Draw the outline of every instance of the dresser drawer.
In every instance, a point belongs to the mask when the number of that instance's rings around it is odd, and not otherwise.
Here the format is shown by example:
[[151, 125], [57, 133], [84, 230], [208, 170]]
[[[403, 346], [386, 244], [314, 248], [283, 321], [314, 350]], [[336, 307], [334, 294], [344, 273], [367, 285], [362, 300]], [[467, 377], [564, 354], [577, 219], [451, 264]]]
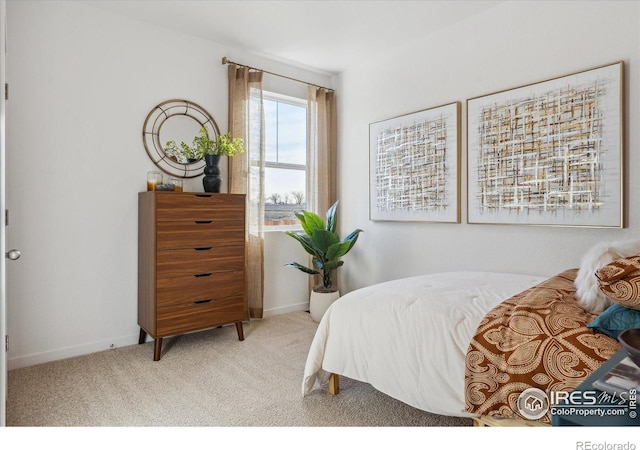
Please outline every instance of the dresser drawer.
[[218, 272], [235, 271], [243, 271], [245, 259], [244, 250], [244, 246], [229, 246], [227, 247], [216, 247], [197, 249], [189, 249], [165, 250], [157, 252], [156, 271], [156, 276], [158, 280], [165, 278], [170, 278]]
[[244, 229], [244, 222], [245, 218], [244, 207], [244, 195], [221, 195], [206, 193], [167, 193], [164, 195], [157, 195], [156, 204], [156, 220], [161, 221], [177, 221], [192, 220], [233, 221]]
[[214, 300], [204, 303], [188, 303], [157, 308], [157, 332], [158, 336], [169, 336], [186, 332], [199, 330], [225, 324], [242, 321], [244, 318], [243, 297], [234, 297], [218, 300]]
[[172, 278], [162, 278], [158, 280], [156, 297], [158, 307], [181, 304], [182, 303], [192, 303], [196, 301], [211, 300], [217, 300], [229, 297], [244, 295], [244, 272], [220, 272], [216, 273], [201, 274], [198, 276], [187, 276]]
[[156, 244], [158, 250], [173, 249], [231, 246], [242, 246], [244, 243], [245, 235], [244, 228], [239, 228], [237, 222], [226, 220], [214, 221], [158, 222], [156, 226], [157, 237]]

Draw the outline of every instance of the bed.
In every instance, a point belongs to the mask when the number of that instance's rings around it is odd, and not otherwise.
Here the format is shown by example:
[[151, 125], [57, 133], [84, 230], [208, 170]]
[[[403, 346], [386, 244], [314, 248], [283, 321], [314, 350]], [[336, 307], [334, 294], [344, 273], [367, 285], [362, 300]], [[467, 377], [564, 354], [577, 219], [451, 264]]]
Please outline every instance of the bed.
[[[302, 384], [303, 396], [337, 381], [339, 375], [370, 384], [379, 391], [421, 410], [448, 416], [481, 418], [521, 419], [516, 403], [519, 393], [532, 386], [545, 390], [566, 390], [574, 388], [620, 348], [616, 340], [586, 326], [598, 315], [586, 311], [576, 300], [574, 282], [579, 270], [571, 269], [550, 277], [488, 272], [457, 272], [437, 273], [385, 282], [348, 293], [331, 305], [320, 322], [308, 354]], [[541, 424], [550, 423], [549, 413], [538, 419]]]

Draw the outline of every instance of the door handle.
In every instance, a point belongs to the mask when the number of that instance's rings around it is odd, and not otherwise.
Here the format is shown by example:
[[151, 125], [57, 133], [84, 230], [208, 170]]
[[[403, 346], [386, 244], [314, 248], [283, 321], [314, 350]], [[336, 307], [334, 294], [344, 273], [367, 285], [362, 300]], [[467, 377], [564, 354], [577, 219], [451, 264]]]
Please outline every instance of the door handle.
[[5, 255], [7, 259], [12, 260], [16, 260], [20, 258], [21, 254], [22, 253], [18, 250], [14, 249], [10, 250], [5, 254]]

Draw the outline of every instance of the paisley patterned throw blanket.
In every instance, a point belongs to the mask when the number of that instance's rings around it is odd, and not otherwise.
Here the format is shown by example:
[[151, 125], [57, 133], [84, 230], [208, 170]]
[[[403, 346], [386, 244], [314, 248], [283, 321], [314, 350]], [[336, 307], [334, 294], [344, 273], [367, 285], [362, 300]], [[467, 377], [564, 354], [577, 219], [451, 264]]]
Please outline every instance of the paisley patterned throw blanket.
[[[519, 395], [527, 388], [536, 387], [548, 393], [552, 391], [571, 391], [620, 348], [620, 344], [613, 339], [586, 327], [597, 315], [586, 312], [576, 301], [574, 282], [578, 269], [569, 269], [504, 301], [488, 313], [478, 327], [466, 353], [465, 384], [466, 412], [499, 418], [521, 418], [517, 404]], [[550, 414], [546, 413], [539, 421], [550, 423]]]

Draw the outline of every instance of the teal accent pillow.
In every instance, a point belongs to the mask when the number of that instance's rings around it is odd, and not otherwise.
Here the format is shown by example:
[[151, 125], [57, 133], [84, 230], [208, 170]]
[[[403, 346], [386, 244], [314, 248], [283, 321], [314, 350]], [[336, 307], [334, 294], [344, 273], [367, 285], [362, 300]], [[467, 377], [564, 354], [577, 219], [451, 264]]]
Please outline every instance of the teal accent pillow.
[[587, 325], [588, 328], [592, 328], [617, 340], [619, 334], [623, 331], [630, 328], [640, 328], [640, 310], [631, 309], [618, 304], [613, 304], [597, 316], [595, 320]]

